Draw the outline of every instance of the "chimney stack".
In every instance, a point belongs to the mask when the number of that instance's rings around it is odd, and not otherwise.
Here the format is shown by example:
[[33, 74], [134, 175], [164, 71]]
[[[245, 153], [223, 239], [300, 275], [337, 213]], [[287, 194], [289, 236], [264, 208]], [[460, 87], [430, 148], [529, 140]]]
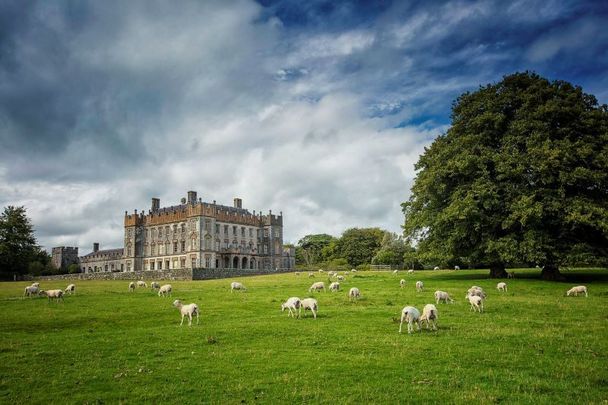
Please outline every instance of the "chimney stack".
[[187, 200], [189, 204], [196, 204], [197, 200], [197, 192], [195, 191], [188, 191], [187, 193], [188, 197]]
[[151, 211], [154, 212], [158, 211], [160, 208], [160, 199], [158, 198], [152, 198]]
[[234, 208], [242, 208], [242, 200], [239, 198], [234, 198]]
[[99, 243], [94, 243], [93, 246], [93, 252], [98, 252], [99, 250]]

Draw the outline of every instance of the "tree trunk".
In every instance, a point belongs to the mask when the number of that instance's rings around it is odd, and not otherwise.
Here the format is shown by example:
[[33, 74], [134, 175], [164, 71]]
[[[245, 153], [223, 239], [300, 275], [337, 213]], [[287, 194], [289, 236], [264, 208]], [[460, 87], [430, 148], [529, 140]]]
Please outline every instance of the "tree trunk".
[[565, 281], [565, 277], [561, 274], [557, 265], [552, 265], [546, 264], [543, 268], [541, 272], [541, 279], [551, 281]]
[[508, 277], [508, 273], [506, 272], [504, 264], [500, 263], [496, 264], [494, 264], [490, 266], [490, 275], [489, 273], [490, 278], [506, 278]]

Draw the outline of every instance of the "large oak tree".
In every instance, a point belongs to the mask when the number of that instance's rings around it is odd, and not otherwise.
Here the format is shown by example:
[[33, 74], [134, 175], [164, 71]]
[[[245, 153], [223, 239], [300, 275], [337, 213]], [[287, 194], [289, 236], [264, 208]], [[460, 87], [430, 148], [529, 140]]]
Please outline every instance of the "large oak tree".
[[467, 259], [471, 264], [483, 263], [491, 267], [491, 276], [505, 277], [505, 264], [526, 262], [544, 265], [542, 276], [548, 279], [561, 278], [558, 266], [586, 258], [605, 260], [608, 255], [608, 109], [606, 105], [599, 105], [595, 97], [564, 81], [550, 81], [535, 74], [526, 72], [506, 76], [500, 82], [460, 96], [453, 105], [451, 127], [427, 148], [416, 164], [417, 174], [409, 201], [402, 205], [405, 216], [404, 232], [407, 238], [417, 243], [420, 252], [436, 257]]

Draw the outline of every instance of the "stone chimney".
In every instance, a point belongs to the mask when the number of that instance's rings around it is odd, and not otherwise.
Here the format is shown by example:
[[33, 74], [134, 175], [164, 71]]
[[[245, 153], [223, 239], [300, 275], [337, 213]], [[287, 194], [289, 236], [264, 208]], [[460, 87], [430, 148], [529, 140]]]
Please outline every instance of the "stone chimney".
[[93, 252], [98, 252], [99, 250], [99, 243], [94, 243], [93, 246]]
[[234, 208], [242, 208], [242, 200], [239, 198], [234, 198]]
[[151, 209], [152, 212], [155, 212], [159, 210], [160, 208], [160, 199], [158, 198], [152, 198]]

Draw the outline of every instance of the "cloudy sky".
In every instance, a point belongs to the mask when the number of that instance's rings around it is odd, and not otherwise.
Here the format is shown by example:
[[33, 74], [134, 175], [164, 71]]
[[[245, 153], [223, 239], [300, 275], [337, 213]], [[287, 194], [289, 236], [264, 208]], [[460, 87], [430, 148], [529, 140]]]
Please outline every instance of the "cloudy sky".
[[403, 220], [399, 204], [408, 198], [418, 156], [434, 137], [448, 129], [451, 104], [458, 95], [516, 71], [533, 70], [546, 77], [571, 81], [596, 96], [601, 103], [608, 103], [608, 2], [571, 1], [360, 1], [346, 2], [309, 0], [277, 1], [42, 1], [2, 0], [0, 4], [0, 205], [24, 205], [33, 221], [39, 243], [48, 248], [59, 245], [79, 246], [81, 255], [89, 252], [95, 240], [104, 248], [121, 247], [123, 211], [149, 209], [151, 197], [159, 197], [162, 205], [176, 205], [188, 190], [196, 190], [204, 200], [231, 205], [233, 197], [242, 197], [245, 208], [284, 213], [286, 241], [295, 242], [307, 233], [339, 234], [350, 226], [377, 226], [398, 232]]

